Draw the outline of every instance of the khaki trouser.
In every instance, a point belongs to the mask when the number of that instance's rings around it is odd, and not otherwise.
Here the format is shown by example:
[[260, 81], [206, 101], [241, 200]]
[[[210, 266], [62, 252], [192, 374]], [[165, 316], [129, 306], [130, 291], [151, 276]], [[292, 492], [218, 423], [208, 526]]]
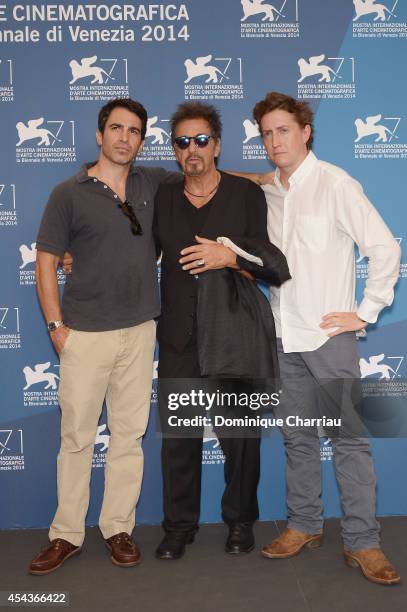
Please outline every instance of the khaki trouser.
[[49, 532], [50, 539], [62, 538], [77, 546], [82, 544], [85, 532], [85, 520], [89, 503], [89, 489], [95, 438], [104, 398], [106, 397], [108, 424], [111, 434], [106, 460], [104, 496], [99, 521], [99, 526], [105, 539], [120, 532], [132, 533], [135, 522], [135, 507], [139, 497], [143, 472], [143, 454], [141, 445], [148, 421], [151, 392], [152, 368], [155, 340], [155, 322], [150, 320], [140, 325], [124, 329], [102, 332], [83, 332], [71, 330], [60, 356], [60, 376], [59, 399], [62, 413], [61, 428], [61, 446], [57, 463], [58, 508]]

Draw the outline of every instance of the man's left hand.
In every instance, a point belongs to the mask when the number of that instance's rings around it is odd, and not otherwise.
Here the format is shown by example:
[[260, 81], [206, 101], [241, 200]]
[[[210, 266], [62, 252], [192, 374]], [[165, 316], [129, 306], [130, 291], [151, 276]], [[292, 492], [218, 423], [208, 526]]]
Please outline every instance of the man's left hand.
[[322, 322], [319, 328], [326, 329], [338, 328], [336, 330], [328, 334], [329, 338], [345, 332], [356, 331], [363, 329], [367, 326], [366, 322], [361, 320], [355, 312], [330, 312], [322, 317]]
[[195, 236], [198, 243], [186, 248], [181, 251], [182, 258], [179, 261], [182, 266], [183, 270], [187, 271], [191, 274], [198, 274], [213, 269], [219, 269], [229, 267], [237, 269], [236, 258], [236, 254], [230, 249], [212, 240]]
[[60, 265], [62, 265], [63, 269], [65, 275], [69, 275], [72, 274], [73, 258], [70, 252], [66, 251], [63, 257], [60, 261]]

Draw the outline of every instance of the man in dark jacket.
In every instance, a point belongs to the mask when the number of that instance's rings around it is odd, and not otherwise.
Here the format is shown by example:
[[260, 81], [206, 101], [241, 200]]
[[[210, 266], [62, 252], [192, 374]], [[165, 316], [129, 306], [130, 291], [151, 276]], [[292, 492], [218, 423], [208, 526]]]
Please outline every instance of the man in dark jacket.
[[[278, 285], [289, 278], [287, 264], [281, 252], [268, 242], [266, 202], [261, 189], [250, 181], [219, 172], [215, 165], [220, 151], [221, 121], [216, 109], [206, 104], [191, 102], [180, 105], [172, 118], [172, 138], [176, 157], [184, 173], [185, 181], [158, 190], [156, 201], [154, 229], [158, 250], [163, 251], [161, 286], [162, 314], [159, 320], [158, 335], [160, 346], [159, 379], [196, 378], [209, 375], [221, 377], [270, 376], [277, 375], [274, 323], [267, 301], [250, 279], [239, 276], [239, 271]], [[163, 437], [162, 464], [164, 487], [164, 528], [166, 533], [156, 552], [159, 559], [178, 559], [185, 553], [185, 544], [193, 542], [199, 519], [202, 451], [202, 431], [198, 431], [198, 437]], [[226, 485], [222, 500], [222, 517], [230, 528], [225, 550], [230, 553], [250, 552], [254, 546], [252, 525], [258, 517], [257, 488], [259, 477], [260, 437], [225, 437], [219, 438], [225, 457], [225, 475]], [[260, 257], [247, 259], [238, 255], [237, 243], [242, 240], [244, 249]], [[264, 359], [259, 358], [258, 346], [250, 338], [260, 338]], [[167, 408], [160, 403], [161, 415]]]

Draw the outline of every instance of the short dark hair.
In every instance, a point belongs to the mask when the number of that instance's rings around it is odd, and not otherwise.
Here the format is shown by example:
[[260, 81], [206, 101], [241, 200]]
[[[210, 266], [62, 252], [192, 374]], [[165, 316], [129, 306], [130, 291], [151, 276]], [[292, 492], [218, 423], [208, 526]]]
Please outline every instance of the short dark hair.
[[268, 92], [263, 100], [259, 101], [255, 106], [253, 110], [253, 116], [258, 125], [261, 133], [261, 120], [264, 115], [277, 109], [286, 111], [294, 115], [295, 120], [302, 128], [309, 124], [311, 131], [310, 136], [306, 144], [307, 148], [309, 151], [312, 147], [314, 133], [313, 118], [313, 112], [307, 102], [303, 101], [299, 101], [294, 98], [278, 92]]
[[98, 117], [98, 129], [103, 134], [108, 118], [113, 110], [118, 107], [124, 108], [138, 116], [141, 121], [141, 137], [143, 141], [145, 138], [147, 127], [147, 112], [143, 105], [139, 102], [130, 98], [117, 98], [111, 100], [100, 109]]
[[178, 124], [185, 120], [192, 119], [204, 119], [209, 125], [212, 133], [211, 135], [216, 139], [220, 139], [222, 131], [222, 123], [219, 111], [212, 105], [194, 101], [190, 101], [179, 105], [170, 120], [171, 124], [172, 141], [174, 142], [175, 132]]

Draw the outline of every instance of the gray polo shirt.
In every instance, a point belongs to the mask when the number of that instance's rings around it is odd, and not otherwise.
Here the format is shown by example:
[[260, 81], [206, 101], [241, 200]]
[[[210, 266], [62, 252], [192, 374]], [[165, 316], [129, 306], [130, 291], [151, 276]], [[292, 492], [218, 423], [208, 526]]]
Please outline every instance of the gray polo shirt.
[[182, 175], [164, 169], [134, 166], [130, 171], [126, 185], [126, 199], [130, 202], [143, 230], [143, 235], [133, 235], [129, 220], [120, 209], [119, 198], [110, 188], [96, 178], [88, 176], [87, 169], [94, 164], [85, 164], [78, 174], [57, 185], [52, 192], [44, 212], [37, 239], [37, 249], [61, 256], [68, 250], [74, 257], [73, 272], [67, 277], [62, 302], [62, 317], [67, 326], [80, 331], [105, 331], [135, 326], [158, 316], [160, 311], [155, 248], [152, 235], [152, 224], [155, 193], [161, 183], [180, 180]]

